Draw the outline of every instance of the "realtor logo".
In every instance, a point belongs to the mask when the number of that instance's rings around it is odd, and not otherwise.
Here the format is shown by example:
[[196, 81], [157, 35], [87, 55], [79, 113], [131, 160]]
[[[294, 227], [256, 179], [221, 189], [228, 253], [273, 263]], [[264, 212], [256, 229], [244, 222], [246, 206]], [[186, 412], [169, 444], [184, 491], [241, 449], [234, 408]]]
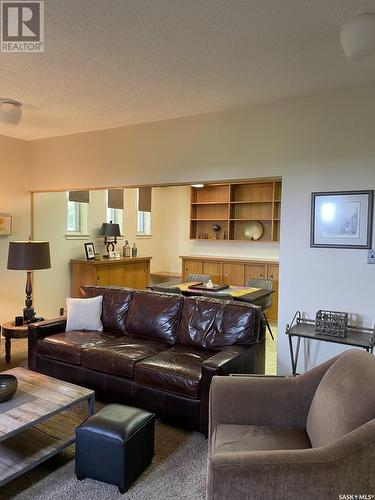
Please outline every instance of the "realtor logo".
[[8, 0], [9, 1], [1, 1], [1, 29], [0, 46], [1, 52], [9, 52], [18, 53], [22, 52], [31, 53], [44, 52], [44, 1], [38, 1], [26, 0], [21, 2]]

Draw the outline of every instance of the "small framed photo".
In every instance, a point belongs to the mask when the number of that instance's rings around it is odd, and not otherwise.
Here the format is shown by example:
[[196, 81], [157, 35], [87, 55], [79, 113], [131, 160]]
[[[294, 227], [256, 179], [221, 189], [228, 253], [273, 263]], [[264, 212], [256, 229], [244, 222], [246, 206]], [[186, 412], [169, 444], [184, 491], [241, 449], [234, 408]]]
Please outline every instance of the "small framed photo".
[[361, 191], [323, 192], [312, 193], [311, 206], [311, 220], [310, 243], [310, 247], [331, 248], [337, 248], [370, 249], [372, 245], [373, 207], [374, 190]]
[[0, 236], [10, 236], [12, 231], [12, 216], [9, 214], [0, 214]]
[[94, 244], [92, 243], [84, 243], [86, 255], [87, 260], [91, 260], [95, 259], [95, 251]]

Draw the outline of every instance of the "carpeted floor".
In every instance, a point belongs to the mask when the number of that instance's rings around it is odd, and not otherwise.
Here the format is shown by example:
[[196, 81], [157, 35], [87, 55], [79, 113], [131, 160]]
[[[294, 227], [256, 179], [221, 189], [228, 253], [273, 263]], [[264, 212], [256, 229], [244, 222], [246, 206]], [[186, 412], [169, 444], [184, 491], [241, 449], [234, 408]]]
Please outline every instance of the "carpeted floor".
[[125, 494], [121, 495], [116, 487], [88, 479], [79, 482], [74, 476], [74, 445], [59, 455], [49, 460], [35, 469], [0, 488], [0, 500], [14, 499], [19, 500], [73, 500], [108, 500], [112, 499], [139, 500], [183, 499], [192, 500], [200, 500], [205, 498], [206, 474], [207, 441], [203, 435], [197, 432], [188, 432], [165, 424], [158, 421], [156, 426], [155, 449], [155, 456], [153, 462]]

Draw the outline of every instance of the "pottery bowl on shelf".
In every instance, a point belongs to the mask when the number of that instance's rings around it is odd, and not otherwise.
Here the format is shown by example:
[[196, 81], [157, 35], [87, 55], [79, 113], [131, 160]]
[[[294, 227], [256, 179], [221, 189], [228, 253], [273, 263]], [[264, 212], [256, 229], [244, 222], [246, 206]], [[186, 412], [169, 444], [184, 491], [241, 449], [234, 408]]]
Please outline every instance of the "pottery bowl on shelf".
[[12, 398], [14, 394], [15, 394], [17, 390], [18, 384], [17, 378], [13, 375], [7, 374], [0, 374], [0, 403], [2, 403]]

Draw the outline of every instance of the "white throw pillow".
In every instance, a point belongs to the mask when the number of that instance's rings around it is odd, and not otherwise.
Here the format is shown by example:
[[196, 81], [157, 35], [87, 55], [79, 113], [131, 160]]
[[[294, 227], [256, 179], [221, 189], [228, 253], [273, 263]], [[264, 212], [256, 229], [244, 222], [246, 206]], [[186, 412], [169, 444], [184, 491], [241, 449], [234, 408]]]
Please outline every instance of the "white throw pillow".
[[92, 298], [85, 298], [81, 299], [77, 298], [66, 298], [67, 314], [67, 318], [66, 331], [79, 330], [90, 330], [103, 331], [103, 325], [101, 320], [103, 295]]

